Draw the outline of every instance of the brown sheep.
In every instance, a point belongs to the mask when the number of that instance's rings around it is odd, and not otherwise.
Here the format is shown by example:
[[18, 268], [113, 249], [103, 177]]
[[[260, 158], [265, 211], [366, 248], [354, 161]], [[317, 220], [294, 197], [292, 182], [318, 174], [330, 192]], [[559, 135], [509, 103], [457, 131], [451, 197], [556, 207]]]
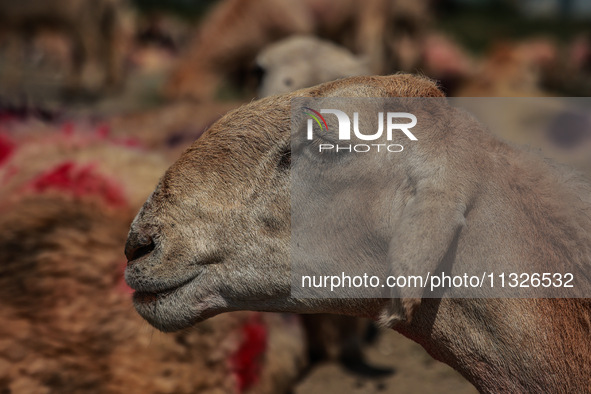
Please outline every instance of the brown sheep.
[[159, 158], [140, 149], [121, 146], [119, 142], [77, 132], [66, 135], [44, 132], [39, 133], [0, 134], [0, 152], [4, 152], [0, 166], [0, 313], [3, 323], [0, 329], [0, 392], [128, 393], [133, 392], [160, 393], [266, 393], [287, 392], [303, 367], [304, 347], [301, 325], [295, 317], [241, 311], [216, 319], [201, 328], [166, 337], [156, 334], [132, 313], [131, 291], [123, 281], [124, 260], [121, 251], [133, 213], [148, 193], [148, 185], [156, 181], [165, 163]]
[[[537, 272], [571, 270], [578, 280], [572, 296], [585, 296], [590, 292], [588, 268], [591, 254], [591, 186], [534, 155], [499, 140], [468, 114], [450, 106], [445, 100], [415, 101], [432, 104], [417, 108], [421, 121], [413, 131], [421, 143], [409, 144], [402, 155], [376, 157], [329, 154], [318, 156], [317, 146], [304, 140], [305, 133], [290, 134], [292, 98], [357, 97], [444, 97], [433, 81], [409, 75], [381, 77], [355, 77], [253, 102], [222, 117], [169, 168], [132, 224], [126, 247], [128, 264], [124, 278], [135, 291], [134, 304], [138, 313], [162, 331], [176, 331], [225, 312], [241, 309], [306, 313], [336, 313], [372, 318], [420, 343], [432, 356], [454, 367], [481, 392], [587, 392], [591, 387], [591, 322], [591, 301], [586, 298], [427, 298], [420, 287], [392, 287], [389, 298], [301, 298], [292, 296], [291, 252], [319, 266], [316, 253], [340, 267], [355, 267], [356, 261], [387, 262], [385, 269], [402, 274], [425, 269], [435, 273], [449, 265], [460, 271], [484, 261], [499, 269]], [[292, 226], [291, 200], [295, 190], [304, 196], [319, 196], [318, 191], [337, 190], [339, 204], [307, 205], [309, 228], [319, 228], [327, 240]], [[291, 188], [291, 178], [297, 168], [305, 174], [296, 190]], [[370, 230], [359, 239], [341, 239], [342, 234], [356, 234], [358, 228]], [[291, 144], [303, 152], [291, 162]], [[325, 175], [320, 189], [317, 176], [333, 172], [338, 175], [333, 179]], [[345, 251], [322, 248], [334, 243], [343, 246]], [[333, 221], [339, 225], [339, 232], [325, 225]], [[293, 249], [290, 243], [295, 235], [298, 242]], [[389, 180], [380, 183], [373, 176]], [[337, 138], [333, 133], [321, 138]]]
[[535, 97], [551, 95], [543, 90], [541, 82], [543, 69], [555, 60], [556, 50], [553, 44], [546, 40], [539, 39], [517, 43], [497, 43], [472, 74], [466, 74], [467, 78], [454, 95], [470, 97]]

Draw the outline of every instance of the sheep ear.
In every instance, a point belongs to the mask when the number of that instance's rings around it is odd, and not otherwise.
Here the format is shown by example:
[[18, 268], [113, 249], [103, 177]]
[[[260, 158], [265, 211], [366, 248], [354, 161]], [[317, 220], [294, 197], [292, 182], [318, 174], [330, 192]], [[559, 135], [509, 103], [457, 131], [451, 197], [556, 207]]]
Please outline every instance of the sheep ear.
[[[432, 276], [438, 268], [453, 244], [457, 235], [465, 224], [466, 205], [456, 193], [430, 188], [427, 190], [418, 190], [406, 205], [399, 220], [394, 225], [394, 233], [389, 245], [388, 258], [390, 275], [399, 276], [421, 275], [424, 279], [429, 271]], [[410, 322], [414, 311], [421, 301], [425, 288], [417, 287], [393, 287], [390, 292], [391, 298], [387, 308], [383, 312], [382, 323], [387, 326], [392, 326], [399, 322]]]

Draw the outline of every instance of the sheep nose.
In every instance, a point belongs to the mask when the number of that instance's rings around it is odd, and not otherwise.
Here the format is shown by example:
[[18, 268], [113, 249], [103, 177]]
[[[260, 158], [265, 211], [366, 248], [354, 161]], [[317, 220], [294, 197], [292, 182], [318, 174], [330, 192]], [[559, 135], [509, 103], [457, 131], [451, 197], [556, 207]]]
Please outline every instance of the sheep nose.
[[155, 246], [152, 238], [148, 235], [141, 234], [137, 232], [132, 232], [129, 236], [126, 243], [125, 248], [125, 254], [128, 261], [128, 265], [134, 261], [150, 253], [154, 250]]

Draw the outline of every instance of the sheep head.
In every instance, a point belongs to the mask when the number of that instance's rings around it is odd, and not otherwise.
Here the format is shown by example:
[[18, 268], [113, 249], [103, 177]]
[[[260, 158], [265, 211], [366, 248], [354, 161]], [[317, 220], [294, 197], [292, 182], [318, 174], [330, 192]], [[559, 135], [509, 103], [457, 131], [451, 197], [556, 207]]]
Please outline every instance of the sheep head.
[[163, 331], [171, 331], [189, 326], [220, 313], [235, 310], [288, 311], [293, 312], [333, 312], [358, 314], [361, 308], [374, 317], [372, 308], [355, 306], [356, 301], [296, 299], [290, 296], [290, 224], [291, 99], [298, 97], [442, 97], [442, 92], [428, 79], [407, 75], [396, 75], [387, 77], [355, 77], [253, 102], [227, 114], [202, 135], [167, 171], [133, 222], [125, 250], [129, 262], [126, 271], [126, 281], [135, 291], [134, 300], [137, 311], [152, 324]]

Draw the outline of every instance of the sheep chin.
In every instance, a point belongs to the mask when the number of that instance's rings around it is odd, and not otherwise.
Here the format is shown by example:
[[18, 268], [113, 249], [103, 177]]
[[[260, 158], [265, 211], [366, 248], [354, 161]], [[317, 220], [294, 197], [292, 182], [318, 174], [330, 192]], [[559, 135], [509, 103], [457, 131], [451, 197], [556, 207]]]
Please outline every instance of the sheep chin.
[[138, 292], [136, 291], [133, 296], [134, 306], [137, 311], [146, 321], [159, 330], [163, 332], [173, 332], [188, 328], [198, 323], [216, 315], [222, 312], [227, 308], [227, 304], [221, 297], [213, 296], [201, 296], [199, 275], [188, 282], [176, 288], [158, 293]]

